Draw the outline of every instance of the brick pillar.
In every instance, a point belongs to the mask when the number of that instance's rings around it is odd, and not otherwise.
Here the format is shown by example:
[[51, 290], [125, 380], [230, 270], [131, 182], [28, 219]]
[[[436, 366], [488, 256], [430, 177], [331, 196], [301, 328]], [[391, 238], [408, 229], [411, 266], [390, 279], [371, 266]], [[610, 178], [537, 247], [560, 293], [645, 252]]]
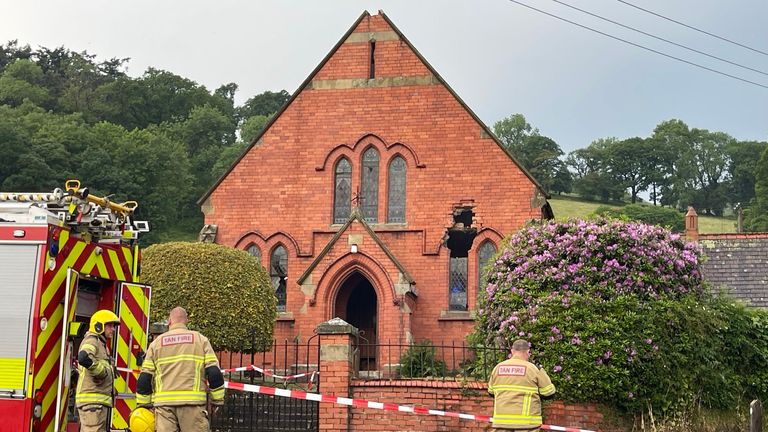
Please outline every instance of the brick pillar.
[[685, 236], [688, 240], [693, 241], [698, 241], [699, 236], [698, 223], [698, 216], [693, 206], [689, 206], [687, 212], [685, 216]]
[[[354, 369], [353, 363], [352, 338], [357, 336], [358, 329], [339, 318], [335, 318], [321, 324], [316, 328], [320, 339], [320, 387], [320, 393], [346, 397], [350, 394], [350, 383]], [[348, 432], [349, 426], [349, 406], [327, 403], [320, 403], [319, 427], [320, 431], [339, 432]]]

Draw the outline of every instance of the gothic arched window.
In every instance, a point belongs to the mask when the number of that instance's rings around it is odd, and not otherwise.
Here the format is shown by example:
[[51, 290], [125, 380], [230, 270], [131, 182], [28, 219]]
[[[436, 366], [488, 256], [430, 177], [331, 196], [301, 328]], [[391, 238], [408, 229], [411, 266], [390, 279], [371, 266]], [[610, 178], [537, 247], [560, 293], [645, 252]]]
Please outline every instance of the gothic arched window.
[[288, 271], [288, 255], [284, 245], [279, 245], [273, 249], [270, 259], [270, 273], [272, 284], [277, 300], [277, 312], [286, 312], [287, 287]]
[[387, 222], [392, 223], [405, 223], [406, 184], [406, 171], [407, 167], [405, 161], [402, 157], [398, 156], [391, 161], [388, 172], [388, 199]]
[[362, 216], [366, 222], [373, 223], [377, 223], [378, 205], [379, 175], [379, 153], [374, 147], [370, 147], [363, 154], [361, 189], [361, 204]]
[[488, 269], [486, 268], [496, 254], [497, 252], [496, 246], [490, 240], [482, 243], [477, 252], [478, 290], [478, 296], [485, 290], [487, 285]]
[[262, 259], [260, 248], [256, 245], [252, 243], [246, 248], [246, 252], [255, 257], [261, 262], [261, 257]]
[[345, 223], [349, 217], [351, 212], [351, 182], [352, 168], [348, 159], [342, 158], [336, 163], [334, 178], [334, 202], [333, 223], [338, 224]]

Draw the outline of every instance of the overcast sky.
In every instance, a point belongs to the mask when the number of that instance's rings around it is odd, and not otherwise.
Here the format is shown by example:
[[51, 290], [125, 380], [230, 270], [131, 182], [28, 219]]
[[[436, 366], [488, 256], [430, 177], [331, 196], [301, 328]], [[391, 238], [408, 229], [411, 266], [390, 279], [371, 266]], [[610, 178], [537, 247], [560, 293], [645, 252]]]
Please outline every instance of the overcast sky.
[[[706, 71], [596, 34], [504, 0], [387, 0], [186, 1], [0, 0], [0, 42], [17, 39], [23, 44], [53, 48], [60, 46], [97, 55], [99, 60], [115, 57], [131, 57], [128, 74], [139, 77], [150, 66], [171, 71], [213, 89], [229, 81], [239, 84], [238, 103], [266, 90], [295, 90], [362, 13], [383, 10], [449, 84], [488, 125], [514, 113], [521, 113], [544, 134], [556, 140], [566, 152], [587, 146], [594, 138], [648, 136], [660, 121], [678, 117], [693, 127], [724, 131], [741, 140], [768, 140], [768, 90]], [[626, 0], [634, 4], [768, 53], [768, 0]], [[734, 46], [643, 12], [614, 0], [561, 0], [566, 3], [653, 34], [768, 73], [768, 56]], [[681, 58], [768, 86], [768, 76], [717, 61], [667, 44], [586, 15], [549, 0], [519, 0], [551, 13]]]

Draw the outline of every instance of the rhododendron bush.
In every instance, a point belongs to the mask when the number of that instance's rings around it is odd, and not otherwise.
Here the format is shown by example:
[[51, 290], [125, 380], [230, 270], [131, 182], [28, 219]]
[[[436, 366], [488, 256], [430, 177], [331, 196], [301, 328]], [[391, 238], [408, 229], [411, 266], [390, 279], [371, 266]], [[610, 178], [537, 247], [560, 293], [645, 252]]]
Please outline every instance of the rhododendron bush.
[[764, 329], [768, 323], [763, 312], [744, 308], [704, 288], [700, 266], [700, 252], [697, 246], [661, 227], [599, 218], [593, 221], [550, 222], [530, 225], [508, 239], [488, 271], [488, 284], [482, 292], [476, 330], [471, 339], [475, 344], [511, 346], [513, 339], [524, 338], [532, 343], [532, 360], [546, 369], [558, 389], [558, 397], [565, 400], [602, 403], [634, 413], [653, 407], [655, 413], [672, 413], [696, 403], [723, 410], [737, 406], [745, 398], [765, 396], [768, 345]]

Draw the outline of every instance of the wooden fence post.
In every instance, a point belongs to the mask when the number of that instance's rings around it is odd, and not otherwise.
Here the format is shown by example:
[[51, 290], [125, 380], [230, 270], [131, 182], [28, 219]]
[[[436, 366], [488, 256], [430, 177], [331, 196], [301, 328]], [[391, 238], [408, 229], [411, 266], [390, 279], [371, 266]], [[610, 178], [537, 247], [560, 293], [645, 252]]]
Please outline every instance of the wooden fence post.
[[750, 432], [763, 432], [763, 412], [762, 403], [758, 400], [753, 400], [750, 405]]

